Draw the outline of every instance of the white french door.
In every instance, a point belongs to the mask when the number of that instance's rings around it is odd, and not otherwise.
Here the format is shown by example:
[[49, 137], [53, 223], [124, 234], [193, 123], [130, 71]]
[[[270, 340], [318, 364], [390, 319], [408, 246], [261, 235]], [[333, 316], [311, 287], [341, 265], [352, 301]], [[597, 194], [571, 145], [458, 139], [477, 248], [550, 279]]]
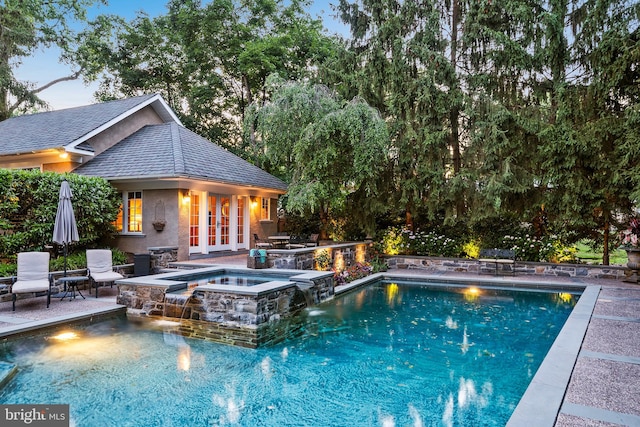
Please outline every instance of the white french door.
[[246, 224], [248, 204], [243, 196], [228, 195], [203, 192], [191, 192], [190, 220], [190, 253], [206, 253], [224, 250], [234, 250], [247, 248], [248, 234], [249, 230]]
[[207, 252], [231, 249], [232, 236], [233, 230], [231, 226], [232, 218], [232, 212], [231, 205], [232, 197], [229, 195], [223, 195], [209, 194], [207, 200]]

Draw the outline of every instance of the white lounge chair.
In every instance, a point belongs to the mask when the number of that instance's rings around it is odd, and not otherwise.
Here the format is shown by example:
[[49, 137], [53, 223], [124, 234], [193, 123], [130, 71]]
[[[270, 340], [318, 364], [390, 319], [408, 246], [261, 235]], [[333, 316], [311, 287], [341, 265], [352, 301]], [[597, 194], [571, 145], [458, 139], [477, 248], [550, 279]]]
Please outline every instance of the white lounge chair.
[[86, 251], [87, 267], [87, 274], [89, 278], [91, 287], [95, 287], [96, 295], [96, 299], [98, 296], [98, 285], [103, 284], [110, 283], [112, 287], [115, 280], [124, 278], [124, 276], [114, 271], [112, 263], [112, 254], [111, 250], [105, 249], [90, 249]]
[[17, 294], [24, 293], [40, 293], [45, 292], [47, 297], [47, 308], [49, 307], [51, 298], [52, 277], [49, 272], [49, 262], [50, 254], [47, 252], [24, 252], [18, 253], [17, 260], [17, 277], [14, 278], [11, 288], [12, 298], [12, 308], [14, 312]]

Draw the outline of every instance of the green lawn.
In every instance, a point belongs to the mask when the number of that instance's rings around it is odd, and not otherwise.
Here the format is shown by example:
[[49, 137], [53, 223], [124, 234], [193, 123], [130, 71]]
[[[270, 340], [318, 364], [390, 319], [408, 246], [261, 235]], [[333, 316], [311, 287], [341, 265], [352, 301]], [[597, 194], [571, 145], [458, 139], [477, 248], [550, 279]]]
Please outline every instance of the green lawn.
[[[576, 256], [582, 263], [597, 264], [602, 264], [602, 250], [593, 251], [586, 243], [580, 242], [576, 244], [577, 251]], [[627, 262], [627, 256], [625, 250], [617, 249], [610, 253], [610, 265], [625, 265]]]

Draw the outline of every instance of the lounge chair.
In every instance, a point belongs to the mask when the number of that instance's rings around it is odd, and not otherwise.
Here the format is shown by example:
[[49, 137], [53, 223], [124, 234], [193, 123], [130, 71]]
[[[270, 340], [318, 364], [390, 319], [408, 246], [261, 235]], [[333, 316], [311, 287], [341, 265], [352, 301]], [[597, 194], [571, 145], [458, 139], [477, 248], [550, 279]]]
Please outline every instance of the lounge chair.
[[256, 233], [254, 233], [254, 239], [255, 243], [254, 243], [256, 248], [269, 248], [273, 247], [272, 243], [264, 239], [260, 239]]
[[12, 308], [14, 312], [17, 294], [24, 293], [40, 293], [45, 292], [47, 297], [47, 308], [49, 307], [51, 298], [51, 288], [53, 284], [53, 280], [49, 270], [49, 262], [50, 254], [47, 252], [24, 252], [18, 253], [17, 260], [17, 277], [13, 278], [11, 287], [12, 299]]
[[124, 276], [117, 272], [113, 271], [112, 258], [112, 254], [111, 250], [105, 249], [90, 249], [86, 251], [87, 265], [87, 274], [89, 278], [91, 287], [95, 287], [96, 295], [96, 299], [98, 296], [98, 287], [110, 282], [111, 288], [115, 280], [124, 278]]

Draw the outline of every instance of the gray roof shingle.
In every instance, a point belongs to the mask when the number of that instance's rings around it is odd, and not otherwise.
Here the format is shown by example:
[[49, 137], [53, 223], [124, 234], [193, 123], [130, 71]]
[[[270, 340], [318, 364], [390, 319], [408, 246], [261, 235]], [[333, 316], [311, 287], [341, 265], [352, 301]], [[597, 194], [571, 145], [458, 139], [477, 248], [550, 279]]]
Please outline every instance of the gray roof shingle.
[[66, 109], [14, 117], [0, 122], [0, 155], [23, 153], [63, 147], [78, 140], [103, 125], [156, 96], [158, 94], [150, 94], [121, 100], [113, 101]]
[[113, 146], [74, 171], [82, 175], [99, 176], [109, 180], [138, 178], [142, 179], [183, 177], [239, 185], [286, 191], [287, 186], [284, 182], [254, 165], [174, 122], [155, 125], [148, 125]]

